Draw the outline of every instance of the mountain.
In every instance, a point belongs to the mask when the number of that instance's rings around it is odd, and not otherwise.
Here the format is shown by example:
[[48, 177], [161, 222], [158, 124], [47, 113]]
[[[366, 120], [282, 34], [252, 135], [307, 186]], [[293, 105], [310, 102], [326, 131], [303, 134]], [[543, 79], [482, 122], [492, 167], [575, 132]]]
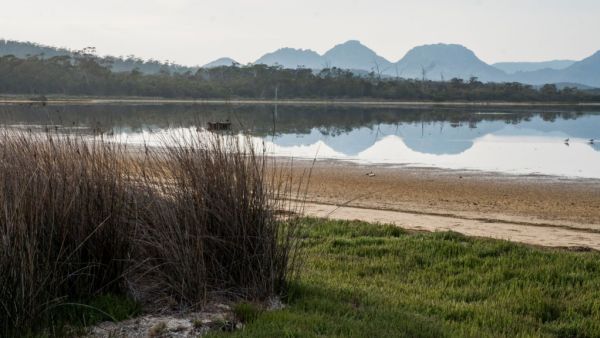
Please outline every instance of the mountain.
[[384, 58], [376, 54], [375, 52], [356, 40], [351, 40], [344, 43], [337, 45], [328, 51], [323, 55], [328, 67], [334, 67], [352, 70], [363, 70], [384, 73], [388, 72], [392, 66], [392, 63]]
[[227, 57], [223, 57], [208, 63], [202, 66], [202, 68], [213, 68], [225, 66], [230, 66], [238, 64], [240, 64], [233, 59]]
[[508, 74], [512, 74], [520, 72], [527, 72], [548, 69], [561, 70], [566, 68], [572, 65], [578, 61], [570, 60], [552, 60], [554, 61], [532, 62], [505, 62], [495, 63], [491, 65], [507, 73]]
[[461, 45], [451, 44], [436, 44], [416, 47], [411, 50], [399, 61], [394, 66], [400, 77], [407, 78], [420, 79], [424, 76], [428, 80], [448, 80], [454, 78], [468, 79], [471, 77], [477, 77], [483, 81], [505, 81], [507, 77], [506, 73], [485, 63], [481, 60], [470, 50]]
[[300, 68], [318, 69], [325, 68], [325, 61], [323, 57], [317, 53], [311, 50], [307, 50], [290, 48], [281, 48], [274, 52], [266, 54], [256, 61], [255, 64], [265, 64], [271, 66], [279, 65], [285, 68], [289, 68], [293, 69]]

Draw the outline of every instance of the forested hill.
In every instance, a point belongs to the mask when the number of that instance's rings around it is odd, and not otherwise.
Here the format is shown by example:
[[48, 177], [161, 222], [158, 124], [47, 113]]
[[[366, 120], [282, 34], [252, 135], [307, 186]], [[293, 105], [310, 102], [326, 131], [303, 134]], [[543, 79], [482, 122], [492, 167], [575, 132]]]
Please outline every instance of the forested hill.
[[29, 42], [25, 42], [6, 40], [0, 39], [0, 55], [13, 55], [20, 58], [24, 58], [37, 55], [46, 57], [63, 56], [68, 55], [72, 55], [72, 51], [65, 48], [60, 48], [47, 46]]
[[178, 73], [165, 70], [156, 74], [144, 74], [137, 69], [127, 72], [112, 72], [110, 63], [91, 54], [79, 53], [71, 57], [67, 56], [17, 58], [13, 56], [0, 56], [0, 94], [21, 94], [39, 97], [52, 94], [66, 95], [115, 96], [137, 96], [175, 98], [234, 98], [273, 99], [277, 88], [278, 98], [331, 99], [369, 99], [451, 101], [576, 102], [600, 101], [600, 93], [566, 88], [560, 90], [554, 85], [547, 85], [538, 90], [534, 87], [517, 83], [483, 83], [474, 78], [469, 81], [458, 79], [440, 82], [382, 78], [373, 73], [367, 76], [357, 76], [349, 71], [332, 68], [325, 69], [317, 73], [309, 69], [291, 69], [262, 65], [217, 67], [208, 69], [202, 68], [195, 72]]
[[[99, 63], [106, 64], [113, 72], [130, 72], [136, 69], [140, 72], [146, 74], [156, 74], [160, 72], [173, 72], [178, 73], [193, 72], [197, 71], [198, 67], [189, 67], [167, 62], [163, 62], [151, 59], [146, 61], [132, 55], [125, 57], [115, 57], [111, 56], [103, 57], [97, 57]], [[19, 58], [26, 58], [36, 56], [40, 58], [50, 58], [60, 56], [64, 56], [73, 57], [79, 54], [90, 53], [95, 54], [95, 49], [89, 47], [79, 51], [61, 48], [47, 46], [30, 42], [24, 42], [0, 39], [0, 56], [7, 56], [12, 55]]]

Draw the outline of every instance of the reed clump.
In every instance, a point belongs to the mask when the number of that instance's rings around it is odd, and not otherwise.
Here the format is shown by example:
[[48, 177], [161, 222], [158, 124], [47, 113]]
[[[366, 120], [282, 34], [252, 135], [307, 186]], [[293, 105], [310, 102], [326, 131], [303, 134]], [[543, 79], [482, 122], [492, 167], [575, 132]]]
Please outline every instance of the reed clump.
[[[285, 174], [282, 168], [273, 170], [274, 164], [262, 153], [258, 153], [249, 140], [229, 135], [205, 134], [200, 137], [170, 139], [167, 147], [150, 153], [142, 167], [137, 169], [147, 193], [141, 198], [143, 209], [139, 211], [141, 226], [137, 231], [136, 257], [143, 259], [136, 264], [141, 280], [135, 289], [146, 293], [146, 298], [192, 307], [215, 295], [257, 299], [264, 299], [281, 290], [295, 262], [295, 240], [298, 228], [292, 205], [287, 197], [297, 193], [292, 190], [291, 178]], [[163, 198], [156, 198], [157, 191]]]
[[293, 193], [285, 177], [263, 153], [258, 153], [252, 144], [233, 136], [199, 134], [159, 148], [132, 150], [117, 142], [108, 142], [99, 138], [60, 135], [56, 133], [35, 134], [4, 129], [0, 134], [0, 336], [31, 331], [52, 322], [54, 310], [82, 299], [104, 294], [127, 294], [148, 305], [178, 308], [199, 307], [212, 297], [263, 299], [283, 290], [286, 281], [295, 270], [297, 222], [291, 213], [279, 211], [292, 208], [284, 201]]

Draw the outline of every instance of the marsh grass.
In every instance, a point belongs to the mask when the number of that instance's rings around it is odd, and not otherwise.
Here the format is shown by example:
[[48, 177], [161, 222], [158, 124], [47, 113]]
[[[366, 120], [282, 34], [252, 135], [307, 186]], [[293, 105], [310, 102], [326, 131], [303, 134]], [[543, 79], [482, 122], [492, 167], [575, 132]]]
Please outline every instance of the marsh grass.
[[211, 297], [243, 299], [263, 299], [283, 290], [287, 279], [294, 270], [296, 254], [296, 221], [289, 211], [281, 218], [277, 211], [288, 207], [281, 197], [291, 192], [285, 174], [267, 175], [267, 168], [273, 165], [251, 145], [233, 136], [215, 135], [209, 138], [199, 136], [162, 148], [148, 148], [135, 156], [123, 145], [98, 138], [62, 135], [50, 132], [41, 134], [3, 129], [0, 135], [0, 336], [8, 336], [50, 327], [57, 321], [56, 315], [69, 307], [76, 309], [86, 305], [79, 302], [112, 294], [125, 296], [149, 306], [176, 309], [200, 307]]

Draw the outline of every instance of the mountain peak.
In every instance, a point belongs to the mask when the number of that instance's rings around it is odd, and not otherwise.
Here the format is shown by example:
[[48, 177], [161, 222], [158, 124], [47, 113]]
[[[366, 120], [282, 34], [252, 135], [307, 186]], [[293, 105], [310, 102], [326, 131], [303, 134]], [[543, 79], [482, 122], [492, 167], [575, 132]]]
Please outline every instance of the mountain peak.
[[389, 68], [391, 64], [388, 60], [378, 55], [372, 50], [357, 40], [349, 40], [335, 46], [324, 54], [323, 56], [327, 62], [331, 67], [336, 67], [344, 69], [357, 69], [379, 71]]
[[202, 68], [214, 68], [224, 66], [231, 66], [237, 64], [238, 64], [234, 59], [227, 57], [223, 57], [218, 59], [217, 59], [202, 66]]
[[439, 43], [437, 44], [432, 44], [419, 46], [415, 47], [408, 52], [407, 55], [416, 54], [432, 58], [465, 57], [473, 58], [477, 58], [474, 52], [462, 45], [458, 44], [449, 44]]
[[354, 45], [357, 46], [365, 46], [358, 40], [354, 40], [350, 39], [352, 40], [348, 40], [345, 42], [337, 45], [339, 46], [343, 45], [350, 46]]
[[363, 44], [358, 40], [348, 40], [348, 41], [341, 43], [337, 44], [323, 55], [325, 56], [329, 53], [336, 52], [334, 51], [340, 50], [351, 49], [356, 50], [360, 50], [374, 54], [376, 54], [375, 52]]
[[300, 67], [315, 69], [323, 68], [324, 62], [323, 58], [317, 53], [309, 49], [298, 49], [286, 47], [264, 55], [255, 62], [257, 64], [264, 64], [272, 66], [277, 65], [281, 66], [285, 68], [290, 68], [294, 69]]
[[591, 59], [600, 60], [600, 50], [598, 50], [598, 51], [594, 53], [594, 54], [589, 57], [589, 59]]

